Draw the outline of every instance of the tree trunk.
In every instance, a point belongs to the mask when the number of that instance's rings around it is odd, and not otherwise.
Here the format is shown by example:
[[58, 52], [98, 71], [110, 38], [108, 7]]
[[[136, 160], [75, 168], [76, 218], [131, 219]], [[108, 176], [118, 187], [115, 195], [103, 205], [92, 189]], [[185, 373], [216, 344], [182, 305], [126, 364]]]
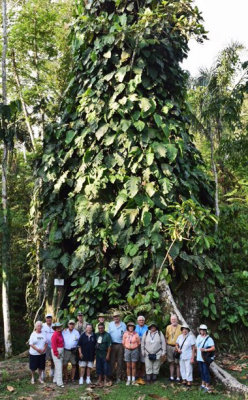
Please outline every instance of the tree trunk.
[[[12, 355], [11, 328], [10, 324], [9, 301], [8, 292], [9, 286], [8, 275], [10, 263], [10, 240], [9, 236], [10, 234], [8, 212], [7, 180], [8, 162], [8, 149], [7, 126], [4, 116], [3, 119], [2, 124], [4, 132], [4, 140], [2, 164], [2, 209], [3, 213], [2, 230], [2, 306], [3, 314], [4, 332], [5, 354], [6, 359]], [[7, 106], [7, 79], [6, 68], [7, 46], [7, 4], [6, 0], [2, 0], [3, 39], [2, 60], [2, 92], [3, 104]]]
[[[210, 135], [211, 153], [211, 157], [212, 171], [214, 176], [215, 186], [215, 214], [218, 219], [220, 214], [219, 203], [219, 191], [218, 176], [216, 164], [214, 158], [214, 138], [212, 132], [210, 128]], [[216, 232], [218, 229], [218, 225], [216, 222], [215, 228]]]
[[12, 51], [12, 58], [13, 70], [15, 78], [17, 84], [17, 88], [18, 92], [21, 102], [27, 128], [27, 129], [29, 133], [33, 149], [35, 150], [35, 146], [34, 135], [32, 127], [29, 120], [29, 117], [26, 104], [24, 100], [24, 98], [22, 94], [22, 90], [20, 81], [17, 68], [15, 57], [15, 53], [13, 49]]
[[[244, 394], [248, 394], [248, 386], [242, 384], [235, 378], [230, 374], [223, 369], [215, 362], [213, 362], [210, 367], [211, 370], [215, 377], [229, 390], [238, 392]], [[175, 314], [178, 318], [181, 323], [188, 325], [180, 311], [177, 306], [174, 299], [169, 286], [165, 280], [164, 280], [159, 283], [160, 293], [160, 300], [165, 306], [166, 310], [169, 310]]]

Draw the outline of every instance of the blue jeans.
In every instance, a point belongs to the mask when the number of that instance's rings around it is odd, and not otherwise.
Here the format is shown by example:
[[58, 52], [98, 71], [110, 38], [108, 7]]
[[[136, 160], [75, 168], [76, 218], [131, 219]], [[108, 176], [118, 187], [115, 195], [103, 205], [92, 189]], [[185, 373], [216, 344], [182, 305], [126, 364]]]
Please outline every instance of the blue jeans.
[[96, 356], [96, 372], [98, 376], [100, 375], [109, 376], [110, 374], [110, 364], [106, 359], [105, 357], [101, 358], [103, 357]]
[[198, 361], [199, 372], [202, 380], [203, 381], [208, 384], [210, 383], [210, 376], [209, 369], [208, 365], [204, 362]]

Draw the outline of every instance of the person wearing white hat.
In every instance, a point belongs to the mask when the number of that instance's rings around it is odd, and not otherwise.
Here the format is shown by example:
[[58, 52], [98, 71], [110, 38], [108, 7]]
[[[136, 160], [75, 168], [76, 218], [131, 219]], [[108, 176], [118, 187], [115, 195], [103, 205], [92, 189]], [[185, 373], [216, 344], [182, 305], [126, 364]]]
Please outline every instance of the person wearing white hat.
[[210, 352], [214, 352], [215, 350], [215, 345], [213, 339], [209, 336], [207, 331], [208, 329], [206, 325], [202, 323], [198, 329], [199, 334], [196, 340], [197, 360], [202, 381], [201, 388], [204, 392], [208, 393], [212, 393], [210, 386], [210, 378], [209, 365], [204, 359], [205, 354]]
[[116, 311], [113, 315], [113, 320], [109, 325], [108, 333], [110, 334], [112, 342], [111, 352], [110, 357], [110, 361], [112, 373], [115, 369], [115, 364], [116, 366], [116, 382], [120, 384], [122, 370], [123, 366], [123, 361], [124, 352], [122, 344], [122, 341], [123, 335], [126, 330], [126, 324], [120, 320], [120, 313]]
[[42, 324], [42, 334], [43, 332], [46, 336], [47, 342], [46, 357], [46, 361], [50, 361], [50, 369], [49, 376], [52, 377], [54, 376], [54, 365], [51, 352], [51, 339], [54, 332], [53, 328], [52, 327], [52, 314], [46, 314], [45, 318], [46, 322]]
[[176, 351], [179, 355], [179, 359], [180, 369], [183, 384], [190, 388], [193, 380], [193, 367], [195, 355], [195, 340], [194, 336], [190, 332], [190, 328], [186, 325], [182, 325], [181, 330], [182, 334], [177, 338], [176, 345]]
[[72, 367], [71, 374], [71, 381], [74, 382], [76, 369], [76, 358], [78, 342], [80, 337], [79, 331], [75, 329], [75, 321], [73, 320], [69, 320], [68, 324], [68, 328], [64, 330], [62, 334], [64, 339], [64, 350], [63, 369], [65, 381], [66, 384], [68, 380], [68, 363], [71, 363]]

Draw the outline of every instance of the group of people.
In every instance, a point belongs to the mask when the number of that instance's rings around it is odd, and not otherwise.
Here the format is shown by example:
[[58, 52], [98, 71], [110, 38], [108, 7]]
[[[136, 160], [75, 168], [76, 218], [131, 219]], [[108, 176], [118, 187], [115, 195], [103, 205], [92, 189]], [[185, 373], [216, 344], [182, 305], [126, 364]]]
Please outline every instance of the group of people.
[[77, 367], [79, 371], [79, 385], [85, 384], [91, 384], [91, 372], [95, 362], [98, 379], [98, 385], [109, 385], [115, 373], [117, 383], [121, 382], [124, 360], [126, 364], [126, 385], [151, 383], [156, 381], [162, 364], [167, 357], [170, 370], [170, 381], [180, 382], [190, 388], [193, 380], [193, 365], [196, 359], [198, 363], [200, 376], [202, 380], [201, 389], [210, 393], [210, 380], [209, 365], [213, 359], [215, 348], [214, 341], [208, 334], [207, 325], [202, 325], [198, 328], [199, 334], [196, 339], [187, 325], [180, 325], [176, 315], [172, 315], [164, 334], [159, 329], [157, 323], [153, 322], [145, 325], [145, 317], [139, 315], [136, 325], [132, 320], [125, 324], [122, 320], [119, 312], [113, 313], [113, 322], [106, 322], [104, 314], [98, 314], [98, 322], [95, 327], [84, 320], [82, 312], [77, 313], [77, 322], [70, 320], [67, 328], [63, 329], [63, 324], [59, 322], [53, 323], [51, 314], [46, 314], [46, 322], [37, 321], [29, 340], [30, 350], [30, 369], [32, 374], [31, 383], [35, 382], [35, 372], [38, 368], [40, 384], [44, 382], [46, 360], [51, 361], [50, 376], [59, 387], [63, 387], [68, 380], [68, 364], [71, 363], [71, 380], [75, 381]]

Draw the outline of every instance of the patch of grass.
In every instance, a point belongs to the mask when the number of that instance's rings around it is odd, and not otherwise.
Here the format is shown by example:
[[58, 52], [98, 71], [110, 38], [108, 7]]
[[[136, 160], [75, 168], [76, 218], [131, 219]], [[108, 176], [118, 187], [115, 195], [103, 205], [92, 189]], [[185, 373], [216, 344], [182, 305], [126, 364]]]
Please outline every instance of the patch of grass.
[[[0, 384], [0, 398], [3, 399], [8, 399], [10, 400], [15, 399], [15, 400], [20, 396], [26, 396], [30, 394], [35, 392], [38, 388], [36, 387], [30, 383], [30, 379], [24, 378], [26, 379], [19, 379], [12, 381], [4, 382]], [[7, 389], [7, 388], [7, 386], [13, 387], [15, 391], [11, 392]]]

